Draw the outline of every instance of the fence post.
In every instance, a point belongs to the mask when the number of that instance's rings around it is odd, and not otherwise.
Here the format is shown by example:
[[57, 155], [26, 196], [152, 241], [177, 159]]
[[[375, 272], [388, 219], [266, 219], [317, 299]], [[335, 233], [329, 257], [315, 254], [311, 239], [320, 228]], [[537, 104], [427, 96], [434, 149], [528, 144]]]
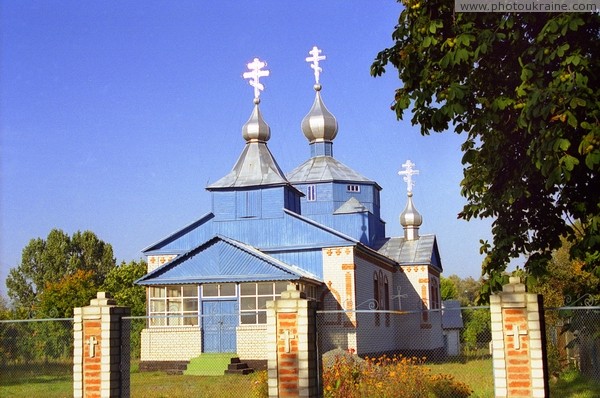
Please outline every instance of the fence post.
[[548, 397], [547, 359], [546, 354], [542, 296], [537, 294], [526, 293], [525, 285], [521, 283], [519, 277], [511, 277], [509, 284], [503, 286], [503, 291], [490, 297], [494, 381], [495, 389], [495, 397]]
[[74, 308], [74, 366], [73, 370], [74, 378], [73, 389], [75, 398], [82, 398], [129, 397], [129, 331], [122, 331], [122, 317], [129, 315], [131, 309], [124, 307], [118, 307], [115, 300], [106, 292], [97, 292], [97, 298], [90, 300], [90, 306]]
[[314, 301], [307, 300], [304, 293], [296, 290], [294, 286], [290, 285], [287, 290], [281, 293], [281, 299], [267, 302], [267, 334], [268, 364], [268, 389], [270, 398], [281, 397], [319, 397], [316, 337], [316, 305]]

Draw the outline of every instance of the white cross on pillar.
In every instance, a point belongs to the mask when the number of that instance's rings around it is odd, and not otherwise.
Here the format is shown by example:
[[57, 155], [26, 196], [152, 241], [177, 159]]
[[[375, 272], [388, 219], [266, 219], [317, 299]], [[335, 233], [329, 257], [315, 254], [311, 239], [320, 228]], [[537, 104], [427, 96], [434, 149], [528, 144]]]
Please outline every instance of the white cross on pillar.
[[95, 336], [93, 334], [88, 340], [86, 344], [89, 346], [89, 356], [90, 358], [94, 358], [96, 353], [95, 351], [96, 345], [100, 344], [99, 343]]
[[513, 338], [514, 349], [519, 351], [521, 347], [520, 342], [520, 336], [524, 336], [527, 335], [527, 330], [520, 330], [518, 325], [514, 325], [512, 331], [508, 331], [507, 334], [508, 336], [512, 336]]
[[254, 87], [254, 95], [255, 99], [259, 98], [261, 90], [264, 90], [264, 86], [259, 81], [261, 77], [269, 76], [270, 72], [269, 70], [263, 70], [261, 69], [267, 66], [266, 62], [261, 61], [257, 58], [255, 58], [251, 63], [247, 64], [249, 71], [244, 73], [243, 76], [244, 79], [250, 79], [249, 84]]
[[408, 160], [401, 166], [405, 169], [398, 172], [398, 174], [404, 176], [403, 179], [407, 184], [407, 191], [412, 194], [412, 189], [414, 186], [414, 182], [412, 178], [413, 175], [417, 175], [419, 174], [419, 170], [415, 170], [414, 168], [415, 164], [412, 161]]
[[292, 352], [291, 351], [291, 349], [290, 340], [296, 338], [296, 336], [290, 333], [290, 332], [287, 328], [280, 337], [280, 340], [284, 341], [284, 349], [286, 353]]
[[312, 62], [311, 67], [314, 71], [315, 79], [316, 83], [319, 84], [319, 78], [321, 71], [322, 73], [322, 69], [319, 65], [319, 61], [325, 60], [327, 56], [323, 55], [319, 55], [322, 51], [323, 50], [319, 49], [315, 45], [312, 50], [308, 53], [312, 56], [311, 57], [307, 57], [306, 60], [308, 62]]

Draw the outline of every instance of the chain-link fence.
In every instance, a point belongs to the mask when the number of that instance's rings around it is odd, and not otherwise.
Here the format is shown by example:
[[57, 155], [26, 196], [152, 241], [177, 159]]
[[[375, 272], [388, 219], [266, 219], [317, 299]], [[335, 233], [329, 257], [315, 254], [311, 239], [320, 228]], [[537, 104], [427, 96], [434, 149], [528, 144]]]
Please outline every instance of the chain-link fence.
[[73, 384], [73, 319], [32, 319], [28, 320], [0, 320], [0, 397], [25, 397], [52, 396], [52, 392], [57, 392], [58, 396], [65, 397], [72, 396]]
[[[485, 307], [465, 307], [420, 312], [374, 311], [319, 311], [317, 315], [318, 346], [322, 369], [321, 381], [325, 390], [332, 381], [332, 372], [337, 372], [338, 379], [355, 380], [360, 374], [364, 383], [375, 389], [393, 385], [389, 380], [400, 380], [405, 391], [411, 380], [426, 380], [440, 391], [450, 391], [445, 396], [451, 397], [464, 386], [473, 392], [471, 397], [493, 397], [493, 374], [489, 343], [491, 338], [489, 309]], [[131, 397], [261, 397], [260, 385], [266, 387], [266, 361], [268, 349], [265, 344], [267, 324], [240, 324], [239, 319], [229, 315], [212, 314], [204, 317], [128, 317], [123, 320], [123, 332], [130, 335]], [[73, 389], [73, 319], [48, 319], [50, 320], [0, 321], [0, 397], [71, 397]], [[600, 386], [600, 307], [564, 307], [545, 311], [548, 361], [551, 378], [565, 371], [574, 371]], [[256, 370], [251, 376], [240, 372], [224, 373], [231, 363], [231, 357], [239, 357], [241, 364], [233, 364], [235, 368], [247, 366]]]
[[319, 311], [317, 315], [318, 346], [322, 364], [322, 382], [325, 393], [332, 392], [332, 396], [362, 396], [366, 384], [375, 395], [380, 394], [387, 396], [404, 396], [409, 393], [413, 396], [427, 396], [434, 389], [449, 396], [464, 396], [470, 391], [474, 391], [474, 396], [485, 397], [493, 396], [492, 362], [489, 345], [491, 338], [489, 307], [454, 307], [441, 310], [419, 311]]

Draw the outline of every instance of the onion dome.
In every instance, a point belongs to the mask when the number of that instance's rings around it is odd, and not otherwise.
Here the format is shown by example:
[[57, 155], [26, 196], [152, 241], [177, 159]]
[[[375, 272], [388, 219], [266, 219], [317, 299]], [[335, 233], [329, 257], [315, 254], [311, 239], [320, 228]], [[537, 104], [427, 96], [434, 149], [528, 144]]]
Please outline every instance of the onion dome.
[[260, 99], [255, 97], [254, 102], [255, 106], [251, 115], [248, 121], [244, 125], [242, 129], [242, 135], [246, 142], [265, 142], [269, 140], [270, 136], [270, 128], [263, 118], [259, 108]]
[[408, 240], [414, 240], [419, 238], [418, 230], [422, 223], [423, 219], [421, 215], [414, 206], [412, 198], [412, 192], [408, 192], [408, 200], [406, 206], [404, 210], [400, 216], [400, 222], [404, 229], [405, 233], [405, 238]]
[[320, 93], [321, 88], [321, 84], [315, 84], [314, 87], [316, 94], [314, 102], [309, 112], [302, 121], [301, 127], [304, 134], [310, 143], [317, 142], [331, 142], [336, 137], [338, 129], [337, 120], [326, 107], [322, 100]]

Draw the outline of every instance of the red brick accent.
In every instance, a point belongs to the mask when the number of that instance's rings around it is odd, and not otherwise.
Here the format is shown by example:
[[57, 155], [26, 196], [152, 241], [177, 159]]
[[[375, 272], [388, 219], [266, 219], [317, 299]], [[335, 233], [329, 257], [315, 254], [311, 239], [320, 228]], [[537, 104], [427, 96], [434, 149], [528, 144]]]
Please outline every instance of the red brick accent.
[[102, 349], [101, 326], [100, 321], [90, 320], [85, 320], [83, 323], [83, 341], [84, 345], [83, 350], [83, 394], [85, 398], [99, 398], [101, 388], [101, 361]]
[[[298, 313], [278, 313], [276, 322], [277, 330], [278, 383], [280, 397], [297, 397], [299, 393], [298, 344]], [[286, 351], [289, 347], [289, 352]]]
[[508, 392], [508, 396], [513, 397], [530, 397], [532, 393], [531, 376], [531, 368], [529, 344], [529, 334], [527, 320], [527, 312], [525, 308], [503, 308], [503, 318], [505, 341], [506, 368]]

